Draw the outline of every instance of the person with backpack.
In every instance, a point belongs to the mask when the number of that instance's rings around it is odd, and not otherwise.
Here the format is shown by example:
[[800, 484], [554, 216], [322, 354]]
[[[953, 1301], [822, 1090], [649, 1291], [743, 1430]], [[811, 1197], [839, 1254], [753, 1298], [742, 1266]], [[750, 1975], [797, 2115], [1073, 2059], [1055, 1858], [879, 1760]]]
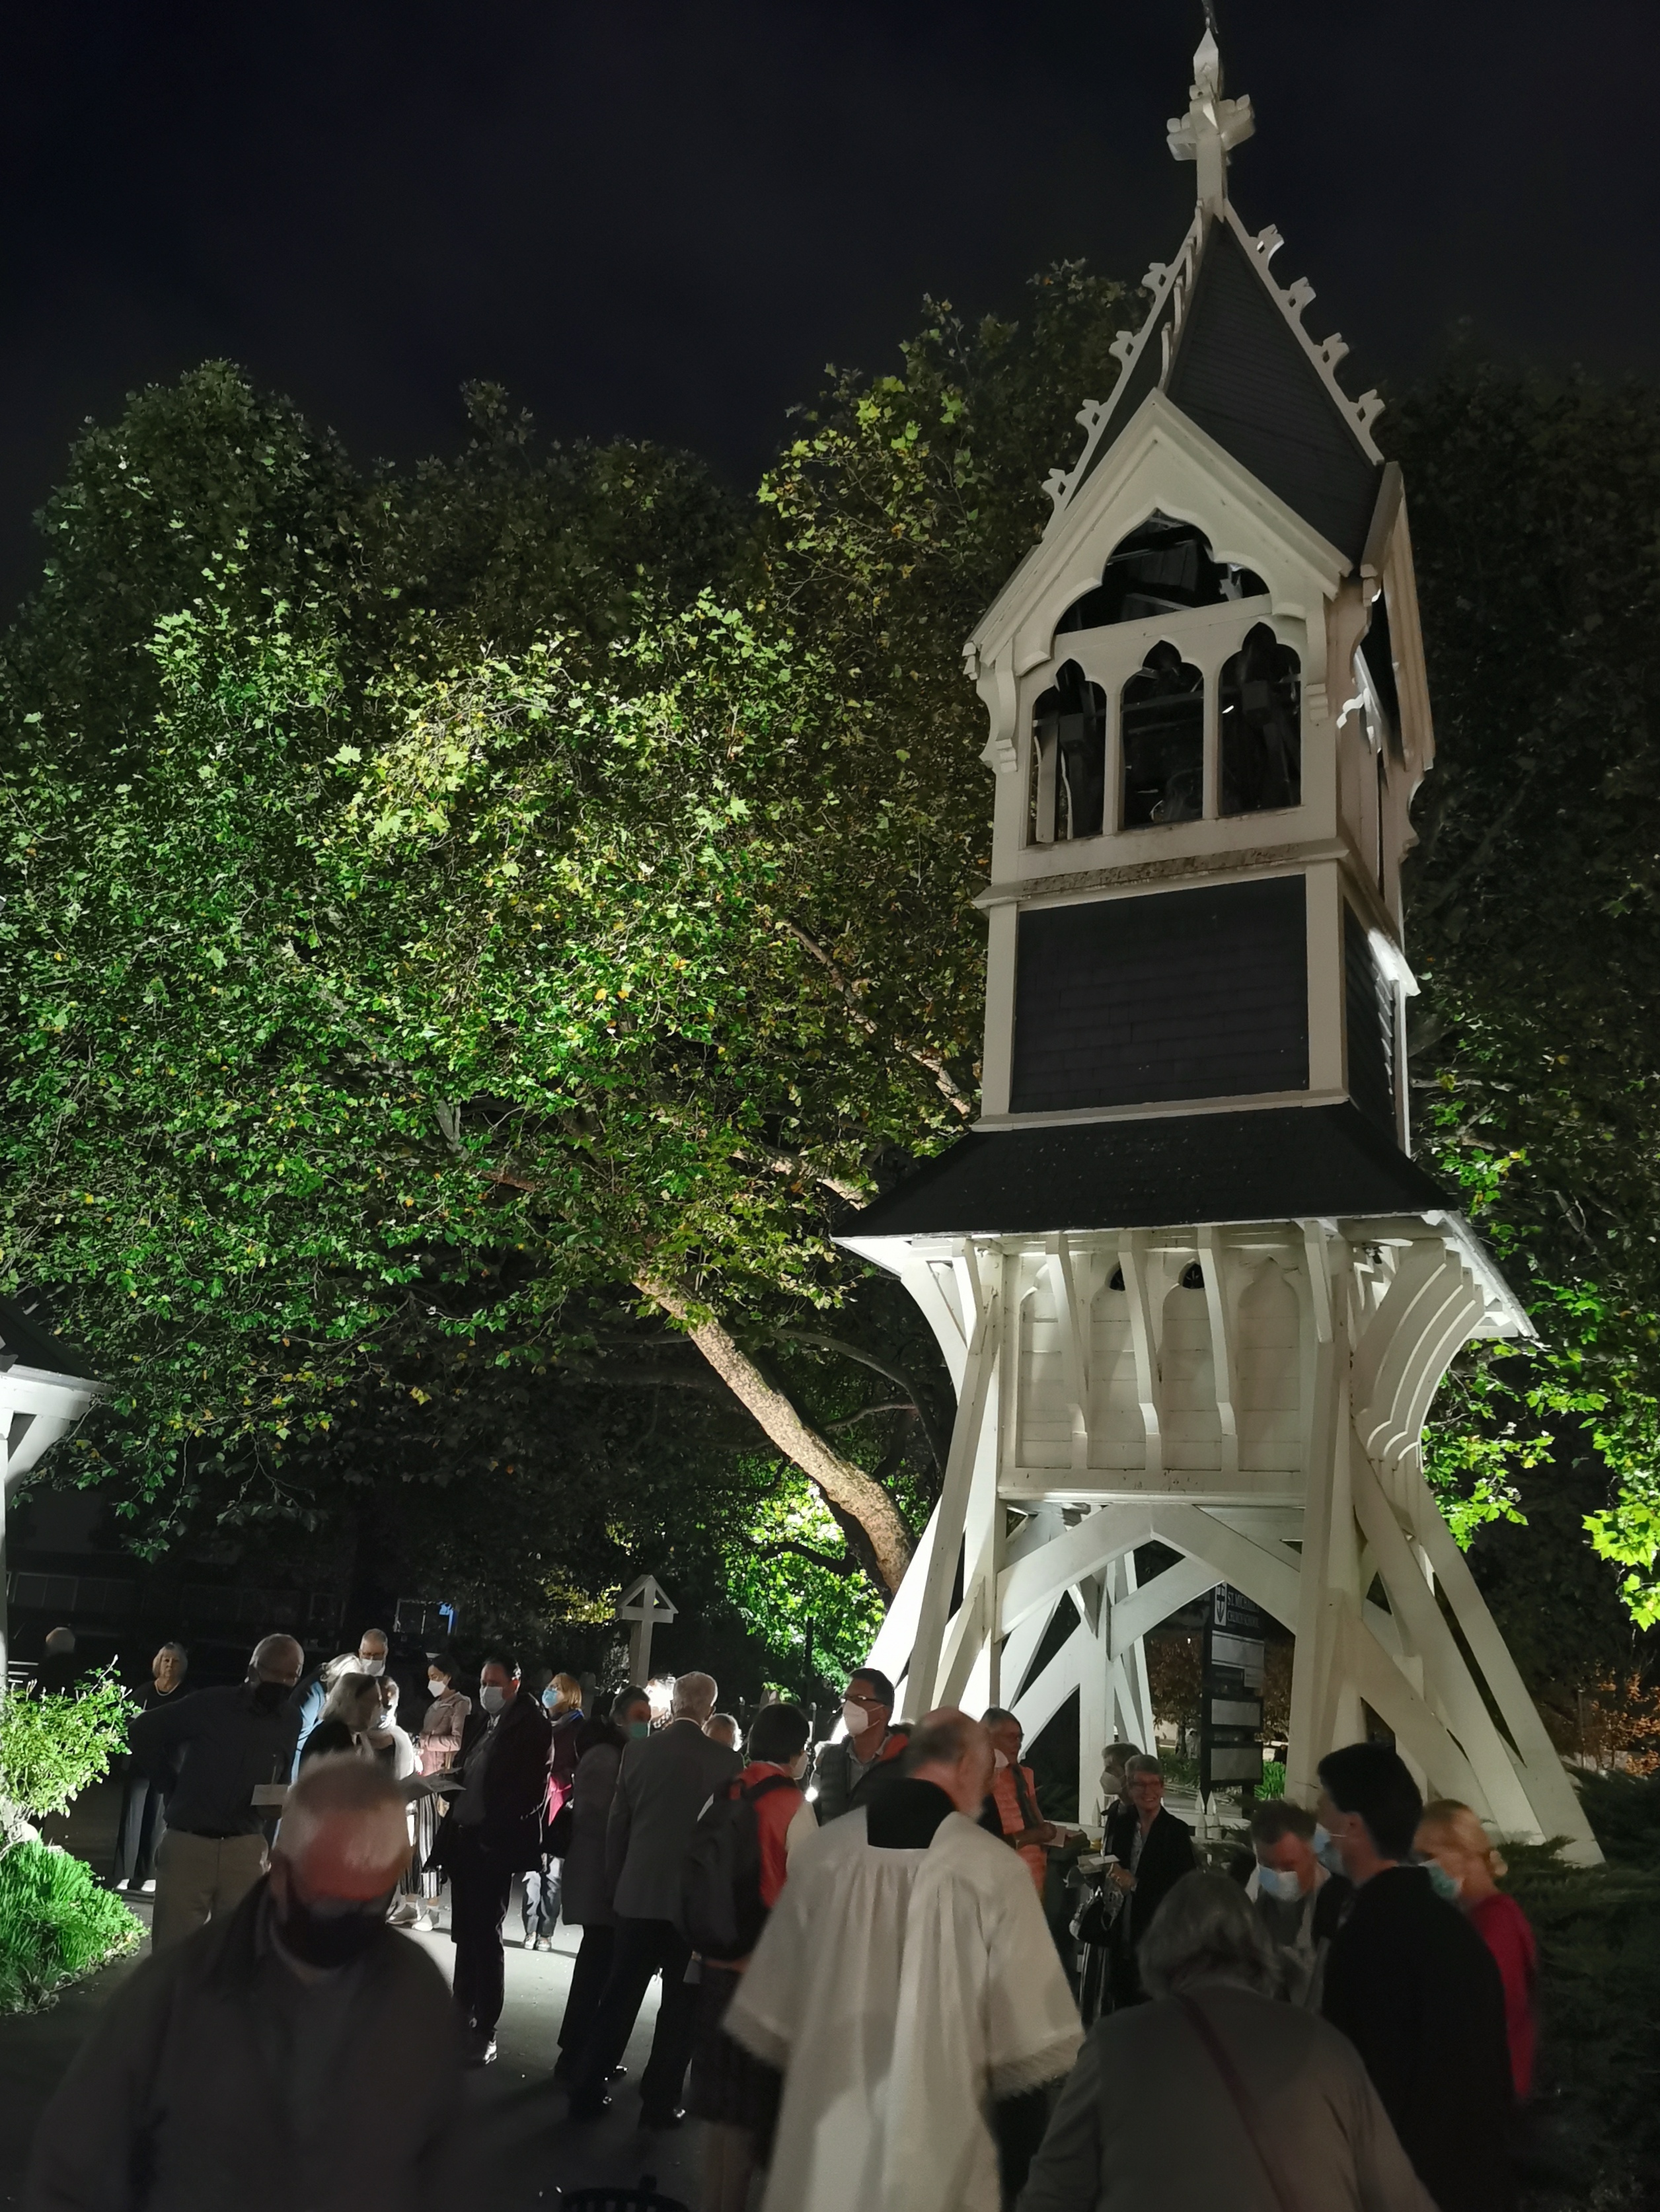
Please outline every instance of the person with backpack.
[[745, 2212], [752, 2168], [765, 2159], [775, 2119], [781, 2076], [725, 2033], [724, 2017], [769, 1914], [784, 1886], [791, 1849], [818, 1827], [800, 1784], [809, 1758], [810, 1721], [799, 1707], [782, 1702], [762, 1708], [750, 1729], [749, 1764], [716, 1793], [701, 1820], [682, 1870], [683, 1926], [701, 1961], [698, 2008], [687, 2109], [703, 2121], [702, 2212]]

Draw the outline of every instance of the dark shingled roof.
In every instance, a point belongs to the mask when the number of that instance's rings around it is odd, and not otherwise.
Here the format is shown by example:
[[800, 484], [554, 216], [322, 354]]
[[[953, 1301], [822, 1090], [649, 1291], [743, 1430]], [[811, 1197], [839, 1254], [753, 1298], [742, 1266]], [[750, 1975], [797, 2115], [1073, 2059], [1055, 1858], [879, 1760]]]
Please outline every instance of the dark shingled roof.
[[1059, 1230], [1115, 1230], [1195, 1224], [1285, 1221], [1318, 1216], [1353, 1218], [1452, 1211], [1454, 1201], [1352, 1105], [1346, 1103], [970, 1133], [848, 1224], [842, 1236], [852, 1239], [943, 1234], [1031, 1234]]
[[45, 1371], [97, 1381], [97, 1370], [84, 1353], [50, 1332], [43, 1316], [0, 1297], [0, 1365], [21, 1364]]
[[1170, 399], [1279, 497], [1357, 563], [1364, 551], [1383, 465], [1371, 459], [1260, 274], [1227, 223], [1213, 220], [1209, 227], [1165, 390]]

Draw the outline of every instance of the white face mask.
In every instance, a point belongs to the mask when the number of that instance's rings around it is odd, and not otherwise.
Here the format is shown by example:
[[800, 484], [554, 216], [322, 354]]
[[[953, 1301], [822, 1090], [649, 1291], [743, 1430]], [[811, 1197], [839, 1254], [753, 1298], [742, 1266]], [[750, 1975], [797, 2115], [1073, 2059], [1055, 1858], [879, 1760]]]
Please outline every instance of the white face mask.
[[1256, 1871], [1258, 1886], [1261, 1893], [1285, 1903], [1295, 1903], [1302, 1893], [1296, 1872], [1277, 1869], [1259, 1864]]
[[994, 1749], [994, 1771], [1000, 1771], [1007, 1768], [1010, 1763], [1000, 1749]]
[[864, 1733], [869, 1723], [869, 1717], [864, 1708], [849, 1701], [844, 1701], [842, 1710], [842, 1717], [848, 1735], [859, 1735]]
[[480, 1703], [485, 1712], [493, 1716], [499, 1713], [503, 1708], [507, 1701], [504, 1689], [497, 1685], [483, 1686], [480, 1690]]
[[385, 1657], [366, 1658], [359, 1652], [356, 1671], [372, 1677], [380, 1677], [384, 1674], [386, 1663]]
[[449, 1688], [448, 1682], [441, 1676], [429, 1675], [428, 1684], [429, 1693], [435, 1698], [444, 1695]]

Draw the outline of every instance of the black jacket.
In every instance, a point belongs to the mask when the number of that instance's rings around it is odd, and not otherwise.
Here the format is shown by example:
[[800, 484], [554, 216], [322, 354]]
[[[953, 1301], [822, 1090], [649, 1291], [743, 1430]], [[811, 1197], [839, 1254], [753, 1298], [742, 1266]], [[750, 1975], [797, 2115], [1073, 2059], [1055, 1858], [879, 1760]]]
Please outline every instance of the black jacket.
[[1324, 1977], [1323, 2014], [1356, 2045], [1414, 2167], [1441, 2212], [1504, 2212], [1514, 2201], [1505, 2147], [1512, 2095], [1503, 1987], [1497, 1966], [1485, 1943], [1456, 1908], [1437, 1899], [1422, 1869], [1396, 1866], [1365, 1881], [1332, 1943]]
[[172, 1828], [221, 1837], [259, 1832], [271, 1814], [252, 1806], [254, 1786], [286, 1780], [292, 1765], [300, 1717], [291, 1705], [257, 1694], [280, 1686], [245, 1684], [234, 1687], [210, 1688], [172, 1697], [134, 1718], [128, 1731], [131, 1747], [140, 1771], [153, 1771], [178, 1759], [179, 1773], [168, 1798], [167, 1825]]
[[[459, 1848], [481, 1849], [490, 1859], [516, 1872], [536, 1867], [542, 1854], [552, 1725], [537, 1698], [523, 1686], [494, 1721], [477, 1704], [464, 1729], [459, 1769], [465, 1781], [462, 1791], [451, 1798], [449, 1815], [441, 1822], [429, 1865], [453, 1868]], [[481, 1774], [483, 1819], [471, 1819], [474, 1805], [465, 1785]]]
[[[1190, 1828], [1162, 1807], [1146, 1835], [1135, 1875], [1135, 1888], [1128, 1894], [1125, 1913], [1127, 1939], [1132, 1949], [1139, 1944], [1160, 1903], [1179, 1880], [1196, 1866]], [[1103, 1848], [1129, 1868], [1139, 1815], [1133, 1806], [1113, 1807], [1107, 1820]]]
[[[106, 2003], [39, 2123], [23, 2203], [33, 2212], [432, 2212], [467, 2201], [451, 2157], [463, 2086], [453, 2006], [442, 1976], [417, 1944], [387, 1927], [319, 2008], [271, 1947], [262, 1881], [232, 1913], [143, 1963]], [[307, 2053], [300, 2045], [320, 2031], [330, 2046]], [[295, 2065], [311, 2069], [301, 2091]]]

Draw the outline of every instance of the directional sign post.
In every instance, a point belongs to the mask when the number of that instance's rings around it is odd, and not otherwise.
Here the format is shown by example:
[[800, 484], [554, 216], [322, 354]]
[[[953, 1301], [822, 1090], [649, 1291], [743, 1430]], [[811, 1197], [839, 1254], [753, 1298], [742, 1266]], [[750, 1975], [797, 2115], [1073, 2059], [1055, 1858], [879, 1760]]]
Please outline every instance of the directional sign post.
[[1200, 1755], [1201, 1796], [1207, 1800], [1219, 1787], [1240, 1787], [1245, 1810], [1261, 1782], [1262, 1768], [1262, 1726], [1266, 1653], [1265, 1623], [1258, 1607], [1230, 1586], [1222, 1583], [1213, 1593], [1205, 1627]]

